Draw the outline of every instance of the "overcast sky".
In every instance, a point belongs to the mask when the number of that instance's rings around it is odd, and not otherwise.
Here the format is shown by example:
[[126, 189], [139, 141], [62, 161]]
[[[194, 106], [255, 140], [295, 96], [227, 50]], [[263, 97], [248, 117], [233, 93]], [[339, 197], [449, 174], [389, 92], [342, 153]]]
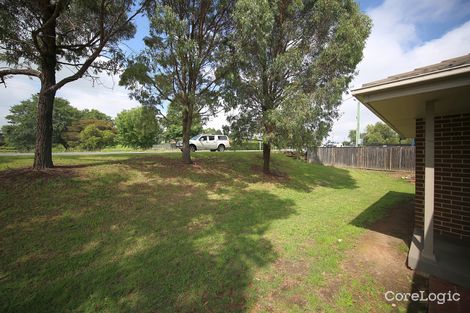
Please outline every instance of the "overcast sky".
[[[352, 83], [350, 89], [359, 87], [366, 82], [379, 79], [418, 67], [442, 61], [442, 60], [470, 53], [470, 0], [391, 0], [383, 1], [367, 0], [359, 2], [362, 10], [373, 19], [373, 27], [364, 52], [364, 58], [358, 67], [358, 75]], [[115, 117], [119, 112], [139, 105], [136, 101], [130, 100], [125, 89], [117, 85], [118, 77], [101, 76], [102, 85], [94, 86], [90, 81], [82, 79], [67, 85], [59, 91], [57, 95], [67, 99], [74, 106], [81, 109], [88, 108], [95, 108], [111, 116]], [[7, 89], [0, 85], [0, 125], [4, 125], [10, 107], [28, 98], [39, 91], [39, 84], [36, 80], [23, 77], [16, 77], [7, 81]], [[346, 139], [349, 129], [356, 129], [356, 103], [346, 94], [341, 109], [341, 117], [335, 124], [329, 140], [342, 141]], [[145, 18], [138, 18], [137, 23], [138, 30], [135, 38], [126, 43], [124, 48], [129, 55], [143, 48], [142, 39], [148, 32], [148, 23]], [[367, 124], [374, 123], [378, 120], [368, 109], [361, 105], [361, 128], [364, 129]], [[224, 115], [220, 115], [210, 120], [207, 126], [219, 128], [226, 123]], [[64, 68], [58, 76], [65, 76], [68, 70]]]

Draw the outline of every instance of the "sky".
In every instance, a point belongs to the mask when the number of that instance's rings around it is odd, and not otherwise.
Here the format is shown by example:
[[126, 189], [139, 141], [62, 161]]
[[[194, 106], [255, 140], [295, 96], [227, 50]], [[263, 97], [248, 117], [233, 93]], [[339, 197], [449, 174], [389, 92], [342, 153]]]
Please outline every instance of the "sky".
[[[358, 1], [361, 8], [372, 19], [373, 27], [364, 52], [364, 57], [357, 67], [358, 74], [350, 85], [350, 89], [355, 89], [367, 82], [383, 78], [419, 67], [439, 62], [446, 59], [470, 53], [470, 0], [387, 0], [383, 1], [373, 0]], [[100, 79], [101, 83], [93, 85], [90, 80], [82, 79], [68, 84], [59, 91], [57, 96], [65, 98], [74, 106], [80, 109], [95, 108], [113, 117], [123, 110], [138, 106], [138, 102], [130, 99], [126, 88], [118, 86], [119, 76], [108, 76], [103, 74]], [[7, 81], [7, 87], [0, 86], [0, 125], [6, 124], [5, 118], [11, 106], [29, 98], [34, 93], [39, 92], [39, 81], [25, 77], [15, 77]], [[340, 107], [341, 117], [335, 123], [328, 140], [341, 142], [347, 139], [348, 131], [356, 128], [356, 113], [357, 103], [347, 92]], [[143, 48], [142, 38], [148, 34], [149, 23], [145, 17], [138, 17], [136, 21], [137, 27], [137, 35], [122, 46], [128, 56], [137, 53]], [[365, 129], [366, 125], [380, 120], [365, 107], [361, 105], [361, 130]], [[223, 113], [209, 120], [207, 127], [220, 128], [227, 123]], [[58, 75], [60, 79], [71, 72], [65, 67]]]

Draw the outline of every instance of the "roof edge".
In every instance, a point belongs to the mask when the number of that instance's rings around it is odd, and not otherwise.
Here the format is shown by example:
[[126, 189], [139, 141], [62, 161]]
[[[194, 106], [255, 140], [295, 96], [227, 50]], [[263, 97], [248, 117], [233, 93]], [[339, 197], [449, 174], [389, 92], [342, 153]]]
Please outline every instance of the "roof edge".
[[372, 92], [376, 92], [392, 88], [396, 88], [407, 85], [411, 85], [429, 81], [436, 79], [442, 79], [447, 77], [461, 74], [470, 73], [470, 64], [465, 64], [459, 66], [431, 72], [422, 74], [415, 76], [399, 79], [397, 80], [380, 83], [379, 84], [363, 86], [359, 88], [351, 90], [351, 93], [353, 96], [360, 95]]

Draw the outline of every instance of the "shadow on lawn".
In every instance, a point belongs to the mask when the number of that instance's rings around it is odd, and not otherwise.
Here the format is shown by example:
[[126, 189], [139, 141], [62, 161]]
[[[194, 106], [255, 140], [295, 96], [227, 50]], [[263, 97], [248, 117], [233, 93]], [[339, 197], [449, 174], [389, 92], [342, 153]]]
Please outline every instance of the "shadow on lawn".
[[[161, 177], [169, 179], [183, 177], [197, 183], [205, 184], [210, 187], [214, 187], [228, 184], [243, 188], [253, 183], [270, 183], [301, 192], [308, 192], [319, 186], [337, 189], [350, 189], [357, 188], [356, 182], [350, 175], [349, 170], [308, 164], [301, 161], [289, 159], [284, 156], [277, 156], [273, 158], [271, 163], [272, 175], [265, 175], [262, 171], [262, 156], [254, 153], [248, 154], [229, 154], [222, 156], [208, 156], [201, 158], [196, 155], [193, 165], [182, 164], [179, 158], [175, 159], [158, 156], [128, 159], [122, 163], [132, 168], [140, 170], [149, 175], [157, 174]], [[292, 172], [296, 175], [288, 175]]]
[[[57, 312], [72, 311], [149, 312], [245, 312], [256, 297], [256, 290], [249, 289], [256, 269], [268, 265], [278, 258], [266, 233], [272, 223], [296, 213], [294, 201], [280, 197], [266, 189], [251, 189], [253, 183], [266, 182], [299, 191], [306, 192], [318, 186], [333, 188], [356, 188], [355, 182], [346, 170], [315, 166], [287, 159], [274, 159], [275, 176], [265, 176], [255, 168], [261, 160], [250, 155], [228, 155], [223, 157], [195, 158], [195, 164], [188, 166], [173, 158], [158, 156], [59, 167], [53, 171], [64, 171], [67, 175], [43, 179], [32, 179], [26, 175], [16, 178], [12, 184], [2, 184], [0, 195], [4, 199], [0, 204], [0, 236], [2, 240], [0, 282], [0, 312]], [[282, 171], [296, 174], [290, 177]], [[69, 175], [75, 169], [77, 174]]]
[[[361, 227], [399, 239], [403, 241], [409, 249], [413, 233], [414, 223], [414, 195], [406, 193], [396, 192], [388, 192], [379, 200], [365, 210], [350, 223], [356, 226]], [[402, 290], [405, 292], [418, 293], [422, 291], [428, 292], [427, 279], [426, 279], [414, 271], [409, 286], [409, 290]], [[406, 312], [410, 313], [427, 312], [427, 304], [422, 302], [414, 301], [409, 301], [407, 305]], [[403, 260], [403, 271], [406, 271], [406, 257]]]
[[[134, 177], [121, 171], [101, 175], [97, 174], [90, 179], [56, 179], [52, 190], [36, 185], [31, 188], [31, 203], [21, 222], [14, 218], [1, 222], [1, 236], [5, 242], [2, 253], [2, 280], [0, 308], [2, 312], [54, 312], [75, 311], [147, 312], [244, 312], [249, 300], [247, 293], [254, 269], [267, 265], [277, 259], [272, 244], [263, 236], [272, 222], [295, 213], [294, 204], [291, 200], [281, 199], [268, 191], [242, 190], [230, 193], [211, 193], [206, 185], [196, 186], [167, 183], [163, 180], [133, 181]], [[2, 217], [8, 217], [14, 210], [27, 205], [26, 199], [11, 203], [10, 208], [2, 207]], [[5, 192], [18, 193], [22, 191], [5, 187]], [[72, 187], [76, 194], [69, 193]]]
[[[355, 219], [351, 221], [351, 224], [355, 226], [365, 228], [393, 237], [400, 239], [409, 247], [413, 231], [414, 219], [413, 194], [399, 192], [389, 191], [380, 199], [358, 215]], [[393, 215], [385, 221], [381, 222], [381, 218], [388, 215]]]
[[[128, 159], [120, 160], [86, 159], [87, 163], [72, 165], [62, 165], [56, 166], [57, 171], [64, 170], [97, 167], [105, 165], [124, 165], [150, 176], [155, 175], [165, 179], [171, 179], [181, 177], [197, 183], [206, 184], [211, 187], [222, 184], [232, 184], [238, 187], [245, 187], [249, 184], [263, 182], [272, 183], [287, 188], [303, 192], [308, 192], [319, 186], [337, 189], [352, 189], [357, 188], [356, 182], [351, 176], [348, 170], [306, 163], [298, 160], [293, 160], [286, 157], [274, 154], [271, 160], [272, 175], [265, 175], [262, 171], [262, 155], [255, 153], [205, 154], [197, 153], [192, 156], [194, 164], [190, 165], [182, 163], [179, 154], [171, 157], [159, 155], [132, 157]], [[288, 176], [288, 172], [295, 172], [294, 176]]]

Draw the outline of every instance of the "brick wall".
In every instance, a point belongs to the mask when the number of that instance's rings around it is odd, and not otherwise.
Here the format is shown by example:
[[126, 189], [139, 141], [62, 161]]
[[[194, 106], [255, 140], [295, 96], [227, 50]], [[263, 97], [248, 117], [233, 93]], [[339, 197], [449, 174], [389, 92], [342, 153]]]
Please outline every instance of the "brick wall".
[[[435, 117], [435, 209], [434, 222], [435, 232], [470, 241], [470, 114]], [[425, 127], [423, 119], [418, 119], [416, 123], [416, 181], [415, 226], [423, 229], [424, 191], [424, 137]]]

